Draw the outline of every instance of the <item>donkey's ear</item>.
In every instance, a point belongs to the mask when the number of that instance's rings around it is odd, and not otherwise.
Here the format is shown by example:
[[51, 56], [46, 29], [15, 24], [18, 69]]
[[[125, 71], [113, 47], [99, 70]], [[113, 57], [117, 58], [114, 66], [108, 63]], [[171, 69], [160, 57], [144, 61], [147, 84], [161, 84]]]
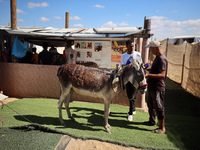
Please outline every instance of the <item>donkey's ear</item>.
[[135, 59], [134, 60], [132, 56], [131, 58], [131, 62], [134, 67], [134, 68], [138, 70], [139, 69], [139, 65], [137, 61]]
[[112, 83], [112, 87], [114, 92], [119, 93], [121, 90], [120, 84], [120, 80], [119, 77], [115, 77]]

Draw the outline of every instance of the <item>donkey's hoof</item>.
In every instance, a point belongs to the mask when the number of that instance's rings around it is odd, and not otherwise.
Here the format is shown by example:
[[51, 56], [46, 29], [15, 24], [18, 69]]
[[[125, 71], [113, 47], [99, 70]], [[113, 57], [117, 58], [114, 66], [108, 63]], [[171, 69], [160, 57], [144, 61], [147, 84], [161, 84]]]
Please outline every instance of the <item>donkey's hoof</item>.
[[111, 127], [108, 123], [108, 128], [111, 129]]
[[108, 123], [105, 127], [105, 128], [107, 132], [107, 133], [111, 134], [111, 130], [110, 132], [111, 127]]
[[111, 127], [108, 123], [106, 126], [105, 124], [105, 129], [111, 129]]
[[110, 134], [111, 134], [111, 133], [110, 129], [106, 129], [106, 132]]
[[76, 122], [76, 120], [72, 117], [69, 118], [74, 122]]
[[66, 127], [67, 125], [65, 123], [61, 123], [62, 126]]

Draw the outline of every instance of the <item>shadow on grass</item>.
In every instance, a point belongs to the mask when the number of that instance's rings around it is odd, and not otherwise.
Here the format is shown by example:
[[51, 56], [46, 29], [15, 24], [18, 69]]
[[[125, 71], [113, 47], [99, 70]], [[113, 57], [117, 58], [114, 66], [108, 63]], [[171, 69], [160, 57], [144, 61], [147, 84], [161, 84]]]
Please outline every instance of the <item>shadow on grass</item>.
[[[73, 116], [75, 118], [84, 118], [88, 120], [88, 124], [86, 125], [92, 126], [103, 126], [104, 124], [104, 111], [96, 109], [86, 108], [75, 107], [71, 107], [71, 110], [73, 110], [73, 113], [75, 112], [86, 111], [89, 116], [86, 116], [73, 114]], [[128, 129], [134, 129], [144, 131], [151, 131], [145, 128], [143, 128], [132, 126], [128, 126], [131, 125], [142, 125], [142, 123], [140, 122], [130, 122], [126, 120], [123, 119], [126, 118], [127, 113], [117, 112], [110, 112], [110, 114], [108, 118], [108, 121], [112, 128], [113, 127], [118, 127]]]
[[[68, 119], [63, 121], [66, 123], [66, 127], [60, 125], [60, 123], [59, 118], [51, 117], [45, 117], [34, 115], [24, 115], [24, 117], [30, 120], [34, 123], [42, 125], [55, 126], [55, 128], [60, 129], [68, 128], [82, 130], [95, 131], [99, 131], [101, 130], [106, 131], [104, 128], [104, 111], [96, 109], [79, 107], [71, 107], [70, 109], [75, 120], [79, 120], [75, 122], [68, 118]], [[127, 113], [116, 112], [112, 112], [109, 116], [109, 117], [108, 121], [112, 128], [113, 127], [118, 127], [127, 129], [131, 129], [145, 131], [151, 131], [147, 129], [146, 128], [138, 127], [138, 125], [142, 125], [142, 123], [138, 122], [128, 122], [128, 121], [124, 119]], [[27, 122], [27, 120], [23, 118], [19, 115], [15, 115], [17, 116], [14, 116], [16, 120]], [[88, 121], [85, 123], [81, 123], [80, 119], [84, 119]], [[96, 127], [100, 126], [102, 128], [95, 129], [94, 126]], [[81, 113], [84, 112], [84, 114]], [[136, 125], [134, 126], [131, 125]]]
[[[177, 84], [172, 81], [168, 79], [167, 81], [165, 98], [166, 118], [166, 123], [167, 135], [170, 141], [172, 142], [179, 148], [183, 147], [183, 149], [200, 149], [199, 138], [200, 140], [200, 132], [199, 128], [200, 120], [200, 99], [185, 91]], [[183, 142], [181, 143], [177, 142], [179, 141]]]
[[[28, 119], [37, 124], [44, 125], [52, 125], [59, 129], [60, 127], [60, 129], [69, 128], [83, 130], [95, 131], [96, 129], [90, 127], [82, 123], [79, 123], [75, 121], [76, 122], [69, 120], [64, 120], [65, 124], [66, 122], [67, 127], [61, 126], [59, 119], [60, 118], [48, 117], [44, 117], [33, 115], [24, 115], [24, 117]], [[24, 122], [28, 121], [26, 120], [20, 116], [18, 115], [13, 117], [15, 117], [15, 119], [22, 121], [26, 121]], [[97, 131], [99, 131], [98, 129]]]

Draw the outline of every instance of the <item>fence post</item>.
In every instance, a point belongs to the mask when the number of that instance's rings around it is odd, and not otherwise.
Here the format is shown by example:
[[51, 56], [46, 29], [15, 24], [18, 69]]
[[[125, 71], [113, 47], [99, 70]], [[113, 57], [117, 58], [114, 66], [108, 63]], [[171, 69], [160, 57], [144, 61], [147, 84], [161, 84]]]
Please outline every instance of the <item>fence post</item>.
[[168, 44], [169, 38], [167, 38], [166, 49], [166, 56], [167, 58], [168, 46], [169, 42]]
[[182, 66], [182, 70], [181, 81], [181, 85], [182, 87], [184, 73], [185, 60], [185, 54], [183, 54], [183, 59]]

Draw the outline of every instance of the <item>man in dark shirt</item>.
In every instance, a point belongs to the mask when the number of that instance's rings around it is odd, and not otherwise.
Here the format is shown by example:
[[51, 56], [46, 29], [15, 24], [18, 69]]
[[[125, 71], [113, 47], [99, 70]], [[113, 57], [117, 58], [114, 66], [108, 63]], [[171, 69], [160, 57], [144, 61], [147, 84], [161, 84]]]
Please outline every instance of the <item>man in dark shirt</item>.
[[32, 62], [32, 53], [29, 51], [27, 51], [25, 56], [23, 58], [19, 59], [19, 62], [22, 63], [27, 63], [31, 64]]
[[38, 60], [39, 58], [39, 63], [45, 65], [51, 65], [51, 55], [49, 51], [47, 51], [48, 45], [48, 43], [43, 43], [43, 51], [39, 53], [39, 57]]
[[165, 88], [166, 78], [168, 66], [168, 62], [166, 56], [162, 53], [161, 49], [161, 45], [159, 41], [153, 41], [146, 45], [146, 49], [147, 48], [149, 47], [153, 54], [157, 56], [156, 57], [153, 62], [152, 66], [150, 70], [150, 71], [151, 72], [144, 77], [148, 78], [148, 98], [147, 103], [149, 111], [149, 121], [145, 122], [142, 123], [145, 125], [155, 125], [155, 121], [156, 113], [159, 121], [159, 128], [152, 131], [152, 132], [157, 133], [166, 133], [166, 131], [164, 121], [165, 117], [164, 98]]

